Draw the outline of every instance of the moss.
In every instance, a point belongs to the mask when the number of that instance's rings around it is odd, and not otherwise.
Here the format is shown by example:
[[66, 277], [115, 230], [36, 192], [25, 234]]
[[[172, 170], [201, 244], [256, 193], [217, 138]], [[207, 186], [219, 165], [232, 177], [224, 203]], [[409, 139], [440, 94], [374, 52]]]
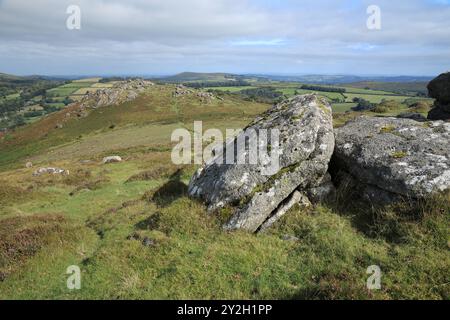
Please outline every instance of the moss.
[[396, 128], [396, 127], [392, 125], [389, 125], [385, 126], [380, 129], [380, 133], [392, 133]]
[[397, 151], [399, 152], [394, 152], [391, 156], [396, 159], [400, 159], [405, 158], [408, 154], [406, 152], [402, 151]]
[[329, 115], [332, 114], [332, 111], [328, 108], [327, 107], [323, 102], [319, 101], [318, 106], [319, 108], [327, 114]]

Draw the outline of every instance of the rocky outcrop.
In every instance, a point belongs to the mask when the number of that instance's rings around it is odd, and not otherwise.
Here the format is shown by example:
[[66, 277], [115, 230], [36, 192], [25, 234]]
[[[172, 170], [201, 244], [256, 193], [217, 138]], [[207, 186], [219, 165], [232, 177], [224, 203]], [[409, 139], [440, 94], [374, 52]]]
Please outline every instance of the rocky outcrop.
[[[86, 93], [80, 101], [69, 105], [62, 121], [62, 122], [66, 122], [73, 118], [84, 118], [88, 116], [90, 110], [102, 107], [117, 105], [136, 99], [145, 89], [155, 85], [152, 82], [140, 79], [136, 79], [134, 80], [122, 81], [118, 82], [111, 88], [103, 89], [93, 92]], [[63, 128], [63, 123], [58, 123], [56, 128]]]
[[129, 101], [131, 101], [137, 98], [137, 96], [147, 88], [154, 85], [152, 82], [140, 79], [134, 80], [122, 81], [116, 84], [111, 88], [104, 89], [89, 93], [86, 94], [81, 101], [81, 106], [84, 106], [86, 108], [97, 108], [112, 105], [117, 105]]
[[189, 185], [189, 195], [200, 199], [208, 205], [209, 210], [214, 210], [230, 206], [233, 215], [224, 228], [228, 230], [242, 229], [254, 232], [267, 222], [274, 222], [273, 217], [280, 216], [280, 209], [285, 212], [287, 206], [296, 202], [297, 191], [304, 195], [312, 188], [322, 185], [334, 147], [334, 139], [331, 108], [327, 101], [314, 95], [303, 95], [294, 97], [275, 106], [256, 119], [237, 137], [226, 144], [224, 154], [229, 150], [234, 153], [235, 159], [248, 157], [251, 151], [246, 144], [244, 149], [235, 148], [236, 142], [246, 136], [250, 136], [252, 132], [260, 133], [265, 129], [270, 131], [275, 130], [279, 133], [280, 147], [273, 146], [269, 132], [267, 141], [258, 140], [258, 146], [266, 151], [274, 147], [278, 154], [279, 166], [276, 171], [266, 175], [261, 173], [268, 169], [269, 164], [263, 161], [253, 164], [225, 164], [218, 161], [223, 154], [219, 154], [193, 176]]
[[428, 86], [429, 96], [436, 99], [433, 109], [429, 112], [428, 117], [429, 120], [450, 120], [450, 72], [442, 74], [430, 82]]
[[176, 86], [174, 91], [173, 93], [173, 97], [177, 98], [189, 95], [195, 96], [199, 98], [201, 102], [206, 103], [211, 102], [213, 99], [217, 99], [216, 98], [212, 93], [204, 91], [191, 89], [181, 84]]
[[337, 180], [342, 180], [342, 172], [347, 173], [346, 180], [353, 180], [352, 184], [357, 184], [359, 192], [376, 204], [381, 204], [393, 201], [400, 198], [418, 199], [425, 198], [434, 193], [450, 189], [450, 123], [439, 121], [422, 123], [407, 119], [364, 117], [360, 117], [335, 130], [336, 146], [333, 161], [333, 166], [340, 176]]

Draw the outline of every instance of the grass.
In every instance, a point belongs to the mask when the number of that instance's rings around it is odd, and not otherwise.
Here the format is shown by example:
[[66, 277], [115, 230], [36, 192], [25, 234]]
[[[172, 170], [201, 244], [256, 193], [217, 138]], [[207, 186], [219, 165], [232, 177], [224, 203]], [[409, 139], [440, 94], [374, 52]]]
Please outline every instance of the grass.
[[[416, 204], [406, 202], [390, 207], [374, 209], [350, 198], [352, 194], [340, 189], [336, 200], [310, 209], [293, 208], [268, 233], [256, 235], [240, 232], [224, 232], [221, 227], [222, 217], [207, 212], [202, 204], [186, 196], [187, 185], [196, 166], [174, 166], [170, 160], [171, 147], [170, 134], [173, 129], [182, 126], [192, 130], [193, 119], [202, 119], [205, 127], [230, 128], [243, 126], [268, 107], [226, 96], [224, 101], [201, 102], [194, 96], [184, 96], [175, 100], [172, 95], [174, 86], [155, 86], [134, 102], [112, 107], [99, 108], [81, 120], [74, 119], [61, 129], [53, 129], [61, 114], [57, 113], [19, 130], [0, 143], [0, 299], [339, 299], [450, 299], [448, 240], [450, 194], [444, 194]], [[382, 271], [382, 290], [370, 291], [366, 289], [367, 267], [378, 264]], [[81, 290], [68, 291], [66, 269], [72, 265], [78, 265], [82, 272]], [[41, 166], [54, 166], [70, 170], [70, 176], [47, 175], [33, 178], [32, 172]], [[102, 156], [116, 154], [124, 158], [124, 162], [106, 165], [101, 163]], [[335, 123], [341, 123], [361, 114], [352, 112], [335, 114]], [[21, 163], [32, 158], [34, 168], [25, 168]], [[297, 241], [285, 241], [287, 235]], [[387, 134], [396, 128], [386, 128]]]
[[352, 108], [357, 106], [357, 103], [334, 103], [333, 102], [332, 107], [333, 112], [340, 113], [348, 111], [350, 111]]

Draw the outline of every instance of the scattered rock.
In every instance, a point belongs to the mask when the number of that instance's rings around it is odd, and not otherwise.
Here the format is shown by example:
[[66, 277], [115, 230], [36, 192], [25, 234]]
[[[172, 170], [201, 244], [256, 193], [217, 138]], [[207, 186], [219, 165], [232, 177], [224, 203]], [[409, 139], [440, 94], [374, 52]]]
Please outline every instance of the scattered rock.
[[345, 171], [357, 182], [359, 191], [376, 203], [383, 203], [401, 197], [412, 199], [420, 199], [434, 193], [450, 189], [450, 124], [442, 121], [422, 123], [407, 119], [361, 117], [351, 121], [341, 128], [336, 129], [336, 146], [333, 161], [333, 167], [340, 171]]
[[185, 86], [181, 84], [179, 85], [177, 85], [173, 94], [174, 97], [178, 97], [187, 95], [192, 93], [193, 91]]
[[59, 168], [49, 167], [45, 167], [47, 168], [40, 168], [33, 173], [33, 176], [40, 176], [44, 174], [51, 174], [68, 175], [70, 174], [69, 170], [67, 170]]
[[433, 109], [429, 112], [428, 117], [429, 120], [450, 120], [450, 72], [442, 74], [436, 78], [431, 81], [428, 85], [429, 96], [436, 99]]
[[208, 92], [201, 91], [197, 92], [197, 97], [199, 97], [202, 101], [203, 102], [209, 102], [214, 99], [215, 99], [215, 97], [212, 93]]
[[[302, 95], [285, 101], [273, 107], [260, 116], [235, 139], [227, 143], [227, 149], [232, 147], [236, 157], [247, 157], [250, 151], [248, 146], [238, 152], [234, 148], [237, 139], [253, 131], [258, 132], [262, 129], [278, 129], [280, 133], [279, 161], [280, 165], [279, 171], [271, 175], [264, 175], [260, 173], [265, 169], [265, 164], [223, 164], [216, 160], [220, 158], [220, 154], [193, 175], [189, 185], [189, 196], [202, 199], [207, 204], [210, 211], [225, 207], [231, 207], [234, 213], [232, 217], [224, 227], [228, 230], [242, 229], [254, 232], [274, 215], [287, 198], [296, 197], [296, 190], [303, 194], [305, 190], [319, 185], [327, 171], [329, 162], [334, 148], [334, 139], [331, 107], [325, 99], [312, 95]], [[270, 140], [262, 148], [268, 149]]]
[[32, 168], [33, 167], [33, 163], [31, 162], [27, 162], [25, 166], [27, 168]]
[[104, 158], [103, 157], [102, 163], [103, 161], [103, 164], [115, 163], [122, 162], [122, 158], [119, 156], [109, 156]]
[[147, 247], [154, 246], [156, 246], [156, 242], [152, 239], [151, 239], [148, 237], [144, 237], [143, 241], [142, 239], [142, 244]]

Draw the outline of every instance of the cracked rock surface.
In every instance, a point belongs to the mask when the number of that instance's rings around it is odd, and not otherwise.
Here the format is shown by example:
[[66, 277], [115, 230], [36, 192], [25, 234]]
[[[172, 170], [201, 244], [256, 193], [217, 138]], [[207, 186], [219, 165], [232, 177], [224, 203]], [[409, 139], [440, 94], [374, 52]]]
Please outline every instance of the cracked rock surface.
[[349, 173], [355, 179], [369, 190], [369, 197], [376, 202], [383, 202], [381, 197], [386, 198], [387, 193], [394, 197], [398, 196], [416, 199], [424, 198], [433, 193], [444, 191], [450, 189], [450, 123], [439, 121], [421, 123], [407, 119], [364, 117], [360, 117], [335, 130], [336, 140], [336, 146], [333, 160], [334, 166]]
[[[205, 166], [197, 171], [192, 178], [189, 185], [189, 196], [202, 199], [208, 206], [209, 210], [214, 210], [225, 207], [231, 207], [233, 215], [224, 228], [228, 230], [243, 229], [254, 233], [268, 220], [277, 213], [277, 209], [283, 206], [285, 200], [289, 198], [297, 191], [306, 194], [307, 190], [320, 185], [327, 171], [334, 147], [334, 138], [331, 108], [327, 101], [314, 95], [302, 95], [285, 101], [273, 107], [257, 118], [236, 138], [226, 143], [225, 150], [232, 150], [236, 159], [242, 157], [247, 157], [251, 151], [247, 144], [244, 149], [230, 147], [235, 145], [240, 136], [254, 132], [260, 133], [262, 129], [267, 129], [268, 138], [266, 142], [259, 140], [258, 143], [263, 150], [275, 149], [279, 156], [279, 169], [269, 174], [261, 174], [267, 171], [269, 164], [263, 161], [253, 164], [246, 163], [242, 164], [224, 164], [221, 160], [223, 153], [221, 152]], [[270, 130], [277, 129], [279, 133], [279, 148], [272, 147]]]

